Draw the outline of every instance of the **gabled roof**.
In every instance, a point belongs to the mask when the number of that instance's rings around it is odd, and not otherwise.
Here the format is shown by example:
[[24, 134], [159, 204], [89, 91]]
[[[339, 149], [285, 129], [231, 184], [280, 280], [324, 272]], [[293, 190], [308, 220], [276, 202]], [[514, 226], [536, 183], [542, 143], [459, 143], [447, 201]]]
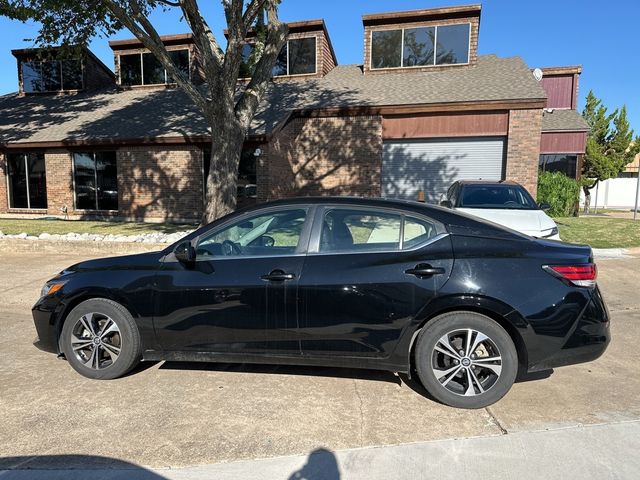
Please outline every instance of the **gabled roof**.
[[[491, 105], [501, 102], [528, 102], [531, 108], [542, 108], [546, 95], [520, 57], [502, 58], [490, 55], [479, 57], [477, 65], [444, 69], [437, 71], [392, 73], [382, 75], [364, 75], [360, 66], [354, 65], [338, 66], [322, 78], [300, 81], [276, 81], [271, 83], [252, 125], [250, 134], [256, 136], [268, 135], [294, 112], [321, 110], [351, 111], [356, 113], [379, 112], [385, 108], [407, 107], [418, 109], [431, 105], [441, 106], [482, 104]], [[17, 93], [0, 97], [0, 144], [48, 142], [83, 143], [126, 143], [133, 140], [157, 140], [175, 138], [192, 139], [209, 135], [208, 127], [199, 111], [180, 89], [149, 90], [139, 89], [121, 91], [113, 90], [94, 93], [86, 92], [68, 95], [18, 97]]]
[[589, 131], [590, 129], [588, 124], [584, 119], [576, 110], [564, 109], [545, 109], [542, 121], [542, 132], [581, 131]]

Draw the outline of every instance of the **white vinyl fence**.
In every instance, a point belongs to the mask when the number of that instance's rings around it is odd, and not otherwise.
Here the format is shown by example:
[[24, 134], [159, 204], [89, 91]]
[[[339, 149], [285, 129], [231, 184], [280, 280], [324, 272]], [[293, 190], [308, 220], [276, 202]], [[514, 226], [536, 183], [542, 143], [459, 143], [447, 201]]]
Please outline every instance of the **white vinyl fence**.
[[[617, 208], [632, 209], [635, 203], [637, 182], [638, 178], [614, 178], [599, 183], [597, 187], [591, 190], [591, 209], [596, 207], [601, 208]], [[584, 194], [581, 189], [580, 204], [584, 205]]]

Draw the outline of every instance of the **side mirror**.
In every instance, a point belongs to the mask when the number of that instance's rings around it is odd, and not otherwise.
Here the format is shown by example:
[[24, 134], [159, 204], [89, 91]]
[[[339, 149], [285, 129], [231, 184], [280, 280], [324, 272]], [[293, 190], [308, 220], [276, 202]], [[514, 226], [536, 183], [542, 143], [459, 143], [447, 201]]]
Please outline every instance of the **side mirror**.
[[447, 208], [453, 208], [453, 205], [451, 201], [447, 200], [442, 200], [439, 205]]
[[193, 264], [196, 259], [196, 252], [190, 241], [184, 241], [177, 245], [174, 250], [174, 254], [177, 260], [182, 263], [188, 265]]
[[539, 203], [539, 208], [544, 211], [548, 210], [552, 207], [551, 206], [549, 203], [543, 202], [544, 203]]

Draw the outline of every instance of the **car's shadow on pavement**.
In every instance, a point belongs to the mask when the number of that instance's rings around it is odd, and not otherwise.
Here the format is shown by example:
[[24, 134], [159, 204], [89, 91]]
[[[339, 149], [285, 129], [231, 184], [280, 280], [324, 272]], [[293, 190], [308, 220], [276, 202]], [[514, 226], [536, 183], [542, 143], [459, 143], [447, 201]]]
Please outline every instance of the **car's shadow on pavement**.
[[227, 372], [240, 373], [248, 373], [294, 375], [339, 378], [350, 378], [392, 383], [400, 386], [402, 382], [398, 376], [392, 372], [378, 370], [329, 367], [301, 366], [257, 364], [240, 364], [197, 362], [176, 362], [166, 361], [159, 367], [160, 369]]

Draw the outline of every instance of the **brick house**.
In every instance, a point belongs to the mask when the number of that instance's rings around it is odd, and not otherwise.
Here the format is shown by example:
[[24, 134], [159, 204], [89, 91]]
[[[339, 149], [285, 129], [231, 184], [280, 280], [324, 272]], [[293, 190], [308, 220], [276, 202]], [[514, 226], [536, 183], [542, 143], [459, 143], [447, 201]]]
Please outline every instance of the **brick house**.
[[[576, 111], [580, 67], [549, 68], [534, 72], [518, 57], [504, 58], [477, 55], [481, 9], [479, 5], [364, 15], [364, 56], [362, 65], [338, 65], [326, 26], [321, 19], [290, 23], [289, 39], [274, 68], [274, 77], [246, 140], [239, 172], [241, 184], [257, 184], [257, 201], [297, 195], [353, 195], [413, 198], [423, 194], [427, 202], [436, 202], [452, 182], [461, 178], [508, 179], [520, 182], [535, 195], [539, 167], [576, 175], [585, 146], [587, 125]], [[136, 39], [109, 42], [114, 54], [114, 74], [86, 49], [73, 61], [56, 59], [56, 51], [13, 50], [18, 66], [18, 92], [0, 98], [0, 215], [61, 215], [64, 210], [73, 218], [96, 216], [149, 220], [192, 220], [200, 217], [212, 135], [201, 115], [148, 51]], [[178, 65], [196, 83], [200, 82], [199, 53], [190, 34], [162, 37]], [[251, 36], [244, 49], [248, 60], [252, 54]]]

